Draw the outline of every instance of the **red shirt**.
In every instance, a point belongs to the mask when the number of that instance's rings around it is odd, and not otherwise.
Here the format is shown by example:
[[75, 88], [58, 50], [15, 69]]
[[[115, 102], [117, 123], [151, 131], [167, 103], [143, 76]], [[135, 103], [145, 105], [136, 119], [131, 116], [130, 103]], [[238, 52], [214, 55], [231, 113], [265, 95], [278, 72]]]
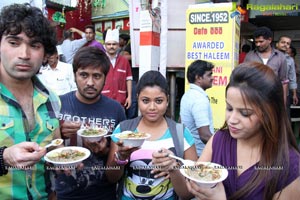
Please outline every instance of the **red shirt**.
[[247, 53], [245, 52], [241, 52], [239, 55], [239, 64], [242, 63], [243, 63]]
[[116, 100], [122, 104], [120, 105], [124, 105], [126, 100], [127, 94], [127, 83], [126, 85], [127, 80], [132, 80], [132, 76], [131, 67], [128, 60], [124, 57], [120, 55], [118, 55], [116, 59], [115, 67], [113, 67], [111, 63], [110, 68], [110, 69], [106, 77], [106, 80], [105, 85], [102, 91], [102, 94], [106, 96]]

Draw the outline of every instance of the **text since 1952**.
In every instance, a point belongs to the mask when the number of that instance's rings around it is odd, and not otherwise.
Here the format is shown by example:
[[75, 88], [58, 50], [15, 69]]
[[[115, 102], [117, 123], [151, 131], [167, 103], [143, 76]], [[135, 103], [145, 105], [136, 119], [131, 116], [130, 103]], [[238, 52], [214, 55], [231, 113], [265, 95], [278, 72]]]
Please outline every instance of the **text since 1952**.
[[189, 18], [189, 22], [192, 24], [199, 24], [216, 23], [228, 23], [229, 21], [229, 15], [227, 11], [218, 11], [214, 12], [194, 12], [190, 13]]

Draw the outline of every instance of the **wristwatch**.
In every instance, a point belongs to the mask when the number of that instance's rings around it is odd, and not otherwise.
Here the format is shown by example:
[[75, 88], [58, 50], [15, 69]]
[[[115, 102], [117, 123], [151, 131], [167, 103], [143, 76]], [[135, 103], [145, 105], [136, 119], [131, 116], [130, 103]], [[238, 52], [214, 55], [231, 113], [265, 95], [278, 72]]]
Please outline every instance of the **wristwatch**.
[[6, 148], [8, 147], [4, 146], [2, 147], [0, 147], [0, 176], [6, 175], [8, 172], [8, 171], [4, 163], [3, 153], [5, 149]]
[[120, 158], [118, 152], [115, 152], [115, 160], [118, 165], [126, 165], [128, 163], [128, 159], [124, 160], [120, 160]]

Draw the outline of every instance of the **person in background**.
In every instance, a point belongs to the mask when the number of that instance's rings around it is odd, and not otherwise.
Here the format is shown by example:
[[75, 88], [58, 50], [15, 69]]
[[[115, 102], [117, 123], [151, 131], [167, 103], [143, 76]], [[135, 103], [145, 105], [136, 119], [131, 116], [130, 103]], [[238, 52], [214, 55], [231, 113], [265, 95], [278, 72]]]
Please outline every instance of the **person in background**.
[[[121, 52], [121, 56], [122, 55], [127, 58], [130, 63], [131, 67], [132, 66], [131, 53], [131, 44], [129, 41], [126, 46], [125, 46]], [[139, 78], [137, 76], [136, 79], [133, 80], [136, 80]]]
[[267, 27], [263, 26], [264, 27], [259, 27], [254, 31], [253, 35], [255, 43], [256, 48], [248, 53], [247, 54], [244, 60], [244, 62], [257, 62], [262, 63], [270, 67], [274, 72], [280, 79], [282, 82], [284, 94], [284, 96], [285, 106], [287, 103], [287, 98], [286, 100], [288, 87], [287, 66], [286, 57], [283, 53], [276, 49], [271, 46], [271, 45], [273, 38], [273, 34], [271, 30]]
[[169, 97], [169, 87], [167, 81], [159, 71], [148, 71], [143, 74], [139, 81], [137, 86], [138, 104], [141, 116], [137, 118], [128, 120], [128, 124], [137, 122], [137, 127], [130, 129], [130, 131], [142, 133], [148, 133], [152, 136], [144, 142], [140, 148], [124, 146], [122, 141], [117, 141], [113, 134], [121, 133], [121, 125], [117, 126], [113, 133], [110, 152], [109, 151], [108, 167], [119, 167], [121, 170], [107, 170], [106, 173], [109, 181], [116, 182], [124, 175], [124, 181], [120, 183], [120, 199], [175, 199], [175, 193], [182, 199], [188, 199], [192, 197], [188, 192], [184, 184], [184, 178], [179, 171], [176, 160], [167, 156], [170, 154], [182, 154], [184, 159], [196, 160], [197, 156], [192, 135], [187, 128], [182, 128], [182, 133], [177, 132], [179, 138], [183, 143], [182, 152], [178, 152], [176, 148], [174, 139], [171, 132], [172, 126], [176, 126], [175, 122], [165, 116], [168, 107]]
[[[80, 30], [73, 27], [68, 30], [64, 31], [63, 35], [63, 39], [64, 39], [60, 47], [63, 53], [65, 62], [68, 63], [72, 64], [74, 55], [78, 50], [80, 48], [86, 44], [87, 40], [86, 35], [81, 31]], [[74, 33], [80, 34], [82, 38], [80, 39], [74, 39]]]
[[[119, 37], [119, 47], [118, 54], [119, 52], [122, 56], [124, 52], [123, 52], [129, 43], [130, 46], [129, 39], [130, 41], [130, 36], [128, 34], [122, 33], [124, 34], [120, 34]], [[128, 58], [126, 59], [131, 60], [131, 57], [130, 59]], [[131, 56], [131, 52], [130, 50], [130, 54]]]
[[48, 56], [47, 57], [47, 63], [46, 65], [41, 67], [38, 74], [37, 75], [44, 85], [53, 90], [57, 95], [61, 95], [67, 93], [71, 91], [77, 90], [76, 84], [74, 78], [73, 68], [71, 64], [66, 63], [59, 61], [59, 56], [57, 51], [54, 52], [54, 53]]
[[108, 29], [105, 39], [105, 44], [106, 52], [111, 62], [110, 69], [106, 78], [105, 85], [101, 93], [106, 96], [116, 100], [121, 103], [122, 107], [123, 105], [126, 110], [131, 106], [132, 84], [132, 76], [131, 67], [127, 59], [121, 55], [117, 54], [119, 46], [119, 30], [117, 29], [112, 30]]
[[96, 47], [100, 49], [104, 52], [106, 52], [106, 51], [103, 45], [95, 39], [96, 34], [95, 29], [93, 25], [89, 25], [85, 26], [85, 33], [87, 40], [86, 46], [92, 46]]
[[205, 91], [212, 87], [213, 75], [212, 77], [213, 64], [206, 61], [200, 60], [196, 60], [188, 67], [187, 78], [190, 84], [190, 88], [182, 97], [180, 103], [180, 117], [181, 121], [191, 132], [194, 138], [198, 156], [200, 156], [207, 142], [210, 138], [214, 132], [213, 122], [212, 111], [210, 104], [209, 98]]
[[47, 89], [39, 80], [36, 75], [46, 55], [54, 53], [56, 49], [56, 35], [54, 30], [39, 8], [33, 7], [28, 4], [12, 4], [2, 8], [0, 15], [0, 33], [1, 37], [0, 48], [0, 121], [1, 125], [0, 132], [0, 199], [47, 199], [50, 192], [50, 188], [47, 181], [48, 175], [43, 157], [47, 151], [44, 147], [52, 140], [56, 138], [60, 138], [58, 115], [60, 108], [59, 98], [52, 92]]
[[80, 138], [76, 134], [81, 126], [86, 126], [90, 124], [107, 129], [110, 133], [114, 130], [115, 126], [126, 118], [124, 110], [118, 102], [101, 94], [109, 70], [110, 62], [108, 58], [104, 52], [96, 47], [82, 47], [75, 55], [73, 63], [75, 78], [78, 90], [70, 92], [64, 95], [60, 96], [62, 106], [59, 118], [61, 121], [61, 132], [66, 141], [66, 146], [83, 146], [87, 148], [91, 151], [91, 156], [87, 159], [83, 161], [84, 167], [71, 170], [70, 173], [59, 173], [56, 175], [55, 188], [58, 199], [70, 200], [77, 199], [86, 199], [90, 200], [101, 199], [116, 199], [116, 183], [109, 183], [106, 176], [104, 167], [106, 164], [109, 147], [109, 138], [103, 138], [95, 142], [90, 142]]
[[[287, 109], [289, 117], [290, 115], [290, 107], [291, 103], [290, 102], [290, 98], [292, 98], [292, 103], [293, 105], [297, 105], [298, 103], [297, 90], [297, 86], [296, 71], [295, 64], [293, 58], [288, 55], [287, 53], [289, 46], [290, 48], [291, 42], [292, 42], [290, 37], [286, 36], [280, 36], [278, 41], [276, 44], [276, 48], [285, 54], [286, 58], [287, 66], [287, 76], [289, 81], [288, 86], [289, 86], [287, 94], [287, 98], [288, 100], [286, 106], [287, 104]], [[291, 89], [291, 94], [293, 95], [290, 95], [290, 91]]]
[[[200, 187], [193, 181], [186, 181], [189, 191], [195, 195], [196, 199], [209, 199], [213, 200], [226, 199], [241, 199], [245, 200], [262, 199], [298, 199], [300, 195], [300, 165], [300, 156], [287, 114], [284, 103], [282, 84], [280, 80], [269, 67], [260, 63], [254, 63], [248, 62], [240, 65], [232, 71], [229, 83], [226, 88], [226, 104], [225, 123], [223, 127], [214, 134], [207, 144], [201, 156], [198, 161], [204, 161], [217, 163], [228, 169], [228, 176], [224, 181], [219, 183], [214, 188], [208, 188]], [[235, 166], [234, 170], [231, 166]]]
[[[295, 47], [292, 45], [290, 45], [290, 46], [287, 50], [288, 55], [294, 59], [294, 61], [297, 54], [297, 51]], [[295, 63], [296, 65], [296, 62]]]
[[102, 34], [103, 34], [103, 39], [105, 44], [105, 40], [107, 32], [108, 29], [105, 29]]
[[[289, 56], [291, 56], [293, 58], [295, 65], [296, 76], [297, 82], [297, 95], [299, 100], [300, 98], [300, 69], [296, 61], [297, 50], [296, 49], [294, 46], [290, 45], [290, 48], [288, 48], [287, 52]], [[298, 104], [299, 106], [299, 102], [298, 100]], [[292, 103], [292, 100], [291, 101]]]
[[245, 57], [247, 53], [251, 50], [251, 46], [247, 44], [245, 44], [242, 46], [241, 53], [239, 55], [239, 64], [243, 62], [244, 62]]
[[136, 69], [134, 69], [132, 68], [131, 55], [131, 50], [130, 37], [128, 34], [122, 33], [124, 34], [120, 34], [119, 39], [120, 48], [119, 49], [119, 54], [123, 56], [128, 60], [131, 67], [132, 75], [132, 86], [131, 105], [126, 111], [126, 115], [128, 119], [132, 119], [138, 116], [138, 110], [136, 92], [136, 86], [138, 79], [138, 71], [136, 74]]

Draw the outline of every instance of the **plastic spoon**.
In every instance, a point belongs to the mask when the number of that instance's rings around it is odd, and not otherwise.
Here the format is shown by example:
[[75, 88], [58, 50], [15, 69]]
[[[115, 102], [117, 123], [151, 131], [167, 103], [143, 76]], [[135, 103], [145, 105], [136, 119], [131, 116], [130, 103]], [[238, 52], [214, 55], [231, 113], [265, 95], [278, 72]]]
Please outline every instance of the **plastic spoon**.
[[64, 140], [62, 139], [55, 139], [50, 142], [52, 143], [49, 143], [49, 144], [44, 147], [47, 148], [48, 148], [52, 146], [58, 146], [62, 144]]
[[195, 162], [191, 160], [186, 160], [184, 159], [171, 154], [169, 154], [168, 157], [170, 157], [180, 161], [181, 162], [185, 165], [187, 166], [194, 165], [195, 165]]
[[[46, 149], [52, 146], [58, 146], [62, 144], [64, 140], [62, 139], [56, 139], [52, 140], [49, 144], [45, 146]], [[27, 177], [28, 175], [31, 179], [32, 175], [32, 169], [30, 169], [26, 170]]]
[[111, 137], [113, 135], [111, 134], [107, 135], [104, 135], [103, 137], [107, 138], [105, 137]]

